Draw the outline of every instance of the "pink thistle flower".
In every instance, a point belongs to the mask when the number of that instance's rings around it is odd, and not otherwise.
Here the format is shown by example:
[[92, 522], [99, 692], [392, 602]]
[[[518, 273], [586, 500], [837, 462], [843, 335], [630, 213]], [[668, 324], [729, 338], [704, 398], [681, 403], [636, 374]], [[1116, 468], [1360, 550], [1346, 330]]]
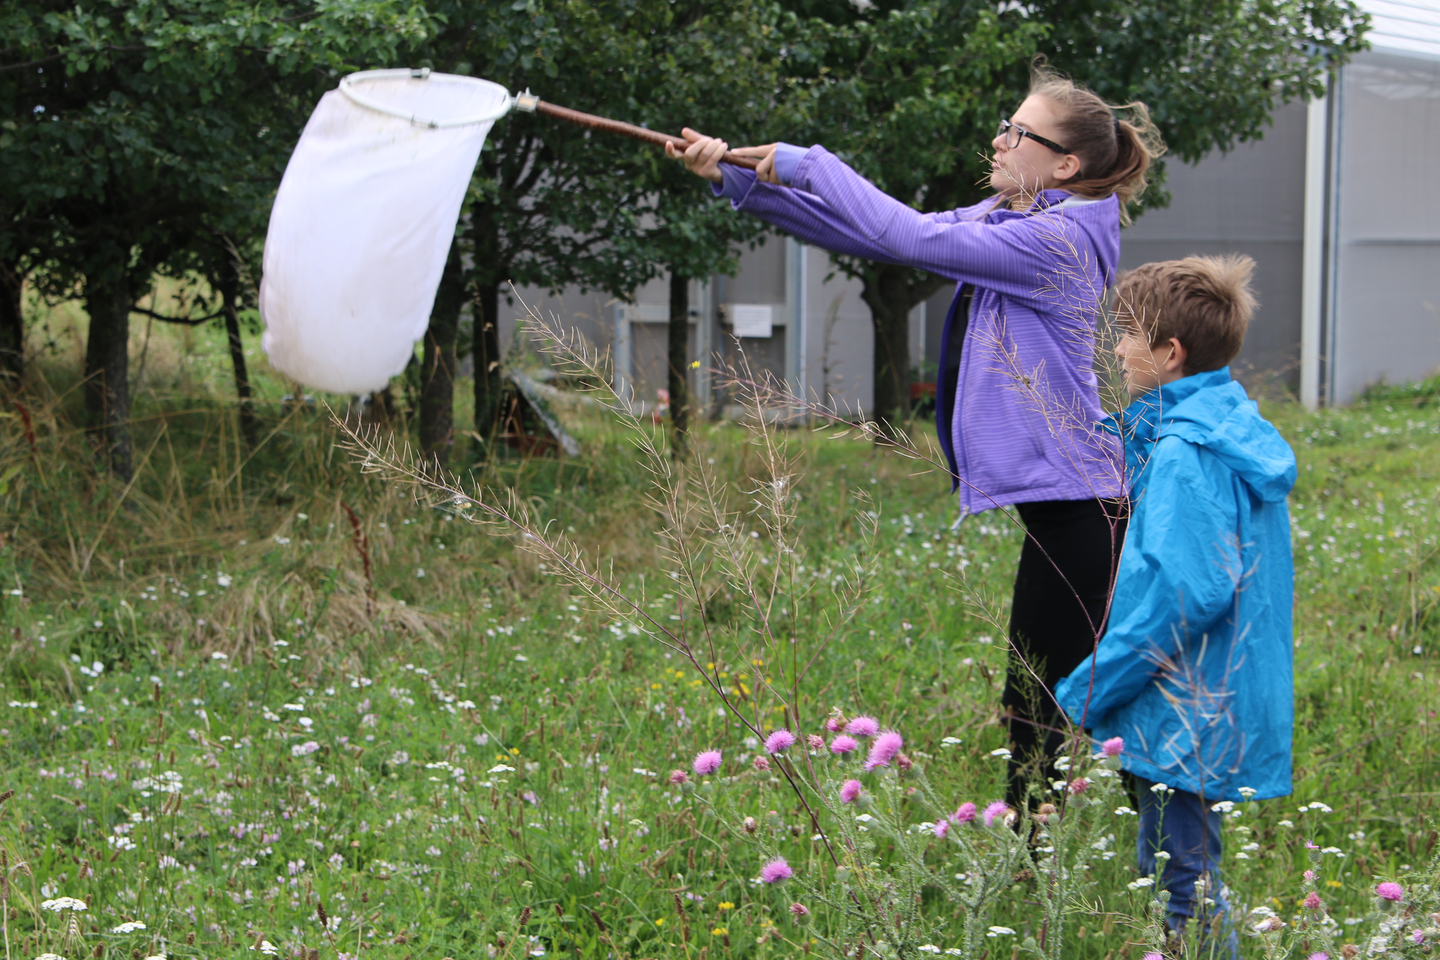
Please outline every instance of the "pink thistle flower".
[[1329, 955], [1324, 952], [1317, 952], [1310, 955], [1306, 960], [1329, 960]]
[[1068, 784], [1068, 790], [1071, 795], [1077, 796], [1087, 791], [1090, 786], [1090, 782], [1087, 778], [1081, 777], [1077, 777]]
[[797, 921], [809, 916], [811, 911], [805, 906], [797, 902], [791, 904], [789, 909], [792, 915]]
[[948, 821], [942, 819], [936, 821], [933, 826], [933, 832], [936, 838], [944, 838], [948, 832], [949, 826]]
[[709, 750], [698, 753], [694, 759], [692, 766], [695, 773], [702, 776], [713, 774], [720, 768], [722, 760], [722, 752], [718, 750]]
[[824, 738], [818, 735], [812, 734], [806, 737], [807, 746], [812, 751], [818, 751], [823, 749], [825, 745]]
[[1303, 900], [1303, 906], [1312, 910], [1318, 909], [1323, 905], [1317, 892], [1312, 891]]
[[913, 762], [905, 753], [899, 753], [896, 758], [896, 764], [901, 771], [909, 771], [913, 766]]
[[844, 729], [846, 733], [859, 737], [868, 737], [875, 736], [879, 731], [879, 724], [875, 719], [868, 716], [860, 716], [849, 721]]
[[767, 738], [764, 745], [767, 752], [773, 755], [780, 754], [795, 744], [796, 738], [794, 734], [784, 728], [773, 731]]
[[998, 818], [1003, 820], [1010, 812], [1009, 806], [1003, 801], [997, 801], [989, 803], [984, 810], [983, 816], [986, 827], [991, 827], [996, 819]]
[[676, 785], [684, 783], [689, 780], [689, 776], [684, 770], [676, 769], [671, 772], [669, 776], [669, 782]]
[[847, 781], [841, 786], [840, 795], [841, 802], [847, 804], [854, 803], [863, 791], [863, 786], [859, 780], [852, 779]]
[[850, 753], [858, 749], [858, 743], [853, 737], [842, 734], [833, 739], [830, 745], [831, 751], [838, 755], [842, 755]]
[[951, 820], [958, 824], [969, 823], [975, 819], [977, 810], [976, 804], [967, 801], [961, 804], [951, 816]]
[[824, 725], [827, 730], [832, 733], [838, 733], [844, 730], [847, 723], [846, 718], [836, 709], [826, 720]]
[[770, 763], [768, 758], [763, 755], [757, 755], [752, 761], [752, 767], [757, 771], [763, 772], [770, 770]]
[[1305, 848], [1313, 850], [1314, 849], [1319, 849], [1319, 846], [1312, 841], [1307, 839], [1305, 843]]
[[1389, 881], [1378, 884], [1375, 890], [1376, 895], [1381, 899], [1396, 902], [1403, 900], [1404, 894], [1403, 888], [1397, 883]]
[[1425, 942], [1425, 934], [1423, 930], [1417, 929], [1413, 933], [1412, 938], [1414, 943], [1418, 945]]
[[1123, 753], [1125, 745], [1123, 737], [1117, 736], [1104, 741], [1101, 748], [1103, 754], [1107, 757], [1111, 757], [1118, 756]]
[[783, 857], [777, 856], [762, 866], [760, 873], [760, 879], [767, 884], [775, 884], [794, 877], [794, 871]]
[[903, 746], [903, 739], [899, 733], [894, 731], [886, 731], [873, 742], [864, 768], [868, 771], [881, 766], [888, 766]]
[[1149, 952], [1143, 955], [1143, 960], [1165, 960], [1162, 954], [1154, 952]]
[[1304, 880], [1308, 882], [1314, 882], [1316, 878], [1315, 871], [1306, 869], [1303, 875]]

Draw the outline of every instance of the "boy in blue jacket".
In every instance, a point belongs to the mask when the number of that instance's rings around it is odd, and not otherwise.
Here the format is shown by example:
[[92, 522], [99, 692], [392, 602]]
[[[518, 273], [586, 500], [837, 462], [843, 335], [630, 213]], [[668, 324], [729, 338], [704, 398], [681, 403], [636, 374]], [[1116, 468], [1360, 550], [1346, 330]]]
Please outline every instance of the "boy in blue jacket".
[[1144, 265], [1119, 279], [1115, 303], [1124, 336], [1116, 348], [1132, 403], [1105, 423], [1124, 438], [1133, 505], [1106, 631], [1093, 654], [1056, 687], [1057, 701], [1072, 721], [1098, 739], [1123, 738], [1122, 764], [1134, 779], [1139, 801], [1139, 867], [1142, 875], [1153, 875], [1160, 860], [1170, 929], [1178, 934], [1194, 914], [1209, 915], [1196, 900], [1211, 898], [1218, 912], [1227, 909], [1219, 880], [1223, 802], [1290, 794], [1293, 711], [1292, 630], [1293, 569], [1286, 498], [1297, 477], [1294, 453], [1230, 375], [1228, 364], [1239, 351], [1255, 303], [1248, 287], [1254, 263], [1249, 257], [1193, 258]]

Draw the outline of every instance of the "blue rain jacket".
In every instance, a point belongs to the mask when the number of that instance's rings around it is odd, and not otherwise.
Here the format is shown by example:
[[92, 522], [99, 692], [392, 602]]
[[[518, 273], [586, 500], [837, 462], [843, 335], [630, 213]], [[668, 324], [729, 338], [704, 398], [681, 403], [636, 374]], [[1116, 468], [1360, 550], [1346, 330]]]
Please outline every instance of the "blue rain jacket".
[[1144, 395], [1103, 425], [1124, 436], [1133, 503], [1107, 630], [1095, 653], [1057, 686], [1056, 697], [1067, 715], [1099, 738], [1124, 737], [1123, 765], [1138, 776], [1201, 795], [1208, 801], [1241, 800], [1240, 787], [1255, 788], [1258, 799], [1291, 793], [1293, 706], [1292, 624], [1293, 576], [1287, 497], [1297, 477], [1293, 451], [1225, 369], [1188, 376]]

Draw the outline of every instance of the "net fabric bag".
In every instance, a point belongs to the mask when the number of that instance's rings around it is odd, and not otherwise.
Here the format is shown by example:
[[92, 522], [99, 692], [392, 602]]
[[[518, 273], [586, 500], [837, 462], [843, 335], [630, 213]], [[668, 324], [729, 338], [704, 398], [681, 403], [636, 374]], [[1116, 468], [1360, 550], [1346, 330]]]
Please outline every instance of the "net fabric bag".
[[502, 86], [472, 78], [433, 74], [421, 78], [406, 71], [376, 71], [347, 78], [343, 88], [326, 93], [312, 114], [289, 161], [274, 202], [264, 250], [259, 309], [266, 328], [261, 343], [275, 369], [309, 387], [342, 394], [362, 394], [381, 389], [406, 366], [427, 325], [466, 189], [492, 123], [508, 109], [509, 96]]

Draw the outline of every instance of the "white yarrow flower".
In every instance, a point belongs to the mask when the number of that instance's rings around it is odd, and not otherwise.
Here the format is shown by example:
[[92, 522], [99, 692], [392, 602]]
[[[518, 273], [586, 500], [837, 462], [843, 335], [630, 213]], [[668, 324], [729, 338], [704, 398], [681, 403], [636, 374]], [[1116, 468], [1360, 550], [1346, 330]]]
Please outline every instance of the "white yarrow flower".
[[988, 927], [987, 937], [995, 937], [1011, 935], [1015, 935], [1016, 931], [1011, 928], [997, 925]]
[[54, 912], [60, 912], [64, 910], [83, 911], [88, 910], [88, 906], [84, 901], [71, 897], [64, 896], [43, 901], [41, 905], [42, 909]]
[[148, 929], [143, 921], [132, 921], [121, 924], [111, 929], [113, 933], [122, 934], [128, 934], [140, 930]]

